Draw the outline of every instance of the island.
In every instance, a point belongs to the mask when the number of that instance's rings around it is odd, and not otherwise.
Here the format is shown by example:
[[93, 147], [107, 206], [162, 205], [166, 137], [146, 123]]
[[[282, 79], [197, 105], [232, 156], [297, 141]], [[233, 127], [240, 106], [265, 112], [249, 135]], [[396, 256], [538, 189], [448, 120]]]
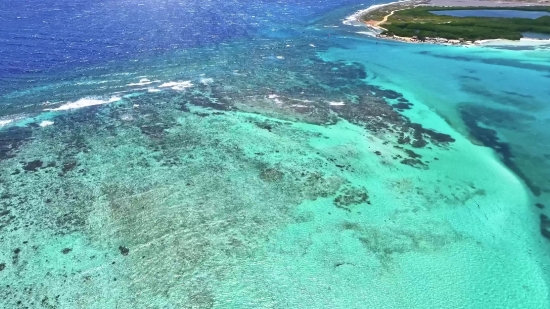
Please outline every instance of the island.
[[[550, 6], [547, 6], [525, 2], [513, 2], [503, 3], [487, 1], [467, 1], [468, 6], [452, 6], [453, 1], [442, 2], [423, 0], [411, 0], [390, 3], [383, 5], [374, 6], [361, 12], [359, 16], [359, 20], [375, 30], [378, 37], [409, 42], [424, 42], [440, 44], [465, 45], [473, 44], [478, 41], [495, 39], [518, 40], [529, 34], [539, 38], [550, 38]], [[465, 2], [454, 2], [460, 4]]]

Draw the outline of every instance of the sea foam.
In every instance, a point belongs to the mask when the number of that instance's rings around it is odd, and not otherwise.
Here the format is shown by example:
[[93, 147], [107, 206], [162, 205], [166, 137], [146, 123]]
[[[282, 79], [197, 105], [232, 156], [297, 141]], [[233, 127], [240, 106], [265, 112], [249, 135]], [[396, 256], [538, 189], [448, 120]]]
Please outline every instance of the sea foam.
[[153, 83], [157, 83], [161, 81], [160, 80], [156, 80], [152, 81], [146, 78], [143, 78], [138, 81], [140, 82], [134, 83], [130, 83], [126, 85], [129, 86], [142, 86], [149, 85]]
[[63, 111], [68, 110], [77, 109], [90, 106], [101, 105], [110, 103], [115, 102], [121, 100], [121, 97], [115, 96], [113, 96], [108, 99], [107, 100], [98, 98], [88, 97], [80, 99], [74, 102], [70, 102], [62, 105], [56, 108], [50, 109], [46, 109], [44, 110], [55, 111]]
[[343, 106], [346, 104], [342, 101], [337, 101], [339, 102], [331, 101], [329, 102], [328, 102], [330, 106]]
[[28, 115], [24, 114], [13, 114], [15, 115], [11, 115], [0, 117], [0, 128], [17, 123], [23, 120], [29, 120]]
[[43, 121], [39, 124], [40, 127], [44, 127], [53, 125], [55, 123], [52, 121], [45, 120]]
[[170, 88], [174, 90], [181, 91], [187, 89], [185, 88], [190, 88], [194, 86], [191, 81], [178, 81], [176, 82], [167, 82], [162, 84], [157, 87], [162, 88]]
[[215, 80], [212, 78], [202, 78], [201, 77], [200, 82], [203, 84], [207, 85], [213, 82]]
[[510, 47], [525, 46], [538, 47], [545, 48], [550, 47], [550, 40], [546, 39], [521, 38], [520, 40], [493, 39], [481, 40], [476, 41], [475, 44], [477, 45], [490, 47], [491, 46], [512, 46]]
[[0, 120], [0, 127], [2, 127], [7, 125], [13, 122], [15, 120], [11, 119], [2, 119], [4, 120]]

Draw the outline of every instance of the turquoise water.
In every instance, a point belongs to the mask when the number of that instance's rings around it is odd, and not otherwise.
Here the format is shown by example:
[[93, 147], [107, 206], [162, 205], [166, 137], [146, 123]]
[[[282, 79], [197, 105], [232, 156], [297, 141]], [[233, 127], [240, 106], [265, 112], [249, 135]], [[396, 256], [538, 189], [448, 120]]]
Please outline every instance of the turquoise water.
[[548, 308], [549, 246], [550, 222], [546, 222], [550, 168], [549, 104], [550, 56], [546, 45], [496, 45], [489, 47], [454, 47], [381, 41], [364, 34], [366, 28], [342, 24], [343, 18], [366, 6], [342, 5], [323, 10], [292, 10], [280, 4], [272, 7], [286, 22], [266, 21], [251, 34], [150, 55], [143, 54], [70, 70], [47, 71], [2, 94], [2, 125], [0, 135], [0, 271], [2, 307], [57, 308]]
[[526, 18], [535, 19], [544, 16], [550, 16], [550, 12], [540, 11], [533, 11], [511, 10], [493, 10], [484, 9], [480, 10], [456, 10], [434, 11], [429, 12], [436, 15], [442, 15], [458, 17], [487, 17], [510, 18]]

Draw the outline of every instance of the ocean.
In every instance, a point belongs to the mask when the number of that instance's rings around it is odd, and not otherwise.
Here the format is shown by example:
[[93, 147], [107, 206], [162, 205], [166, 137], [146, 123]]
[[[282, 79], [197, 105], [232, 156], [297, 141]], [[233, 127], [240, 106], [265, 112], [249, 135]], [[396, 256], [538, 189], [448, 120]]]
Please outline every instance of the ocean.
[[99, 1], [0, 1], [0, 284], [0, 308], [532, 308], [548, 308], [550, 275], [550, 132], [550, 43], [544, 40], [494, 41], [475, 47], [412, 44], [376, 39], [364, 26], [346, 19], [355, 12], [383, 2], [348, 0], [293, 1], [98, 0]]

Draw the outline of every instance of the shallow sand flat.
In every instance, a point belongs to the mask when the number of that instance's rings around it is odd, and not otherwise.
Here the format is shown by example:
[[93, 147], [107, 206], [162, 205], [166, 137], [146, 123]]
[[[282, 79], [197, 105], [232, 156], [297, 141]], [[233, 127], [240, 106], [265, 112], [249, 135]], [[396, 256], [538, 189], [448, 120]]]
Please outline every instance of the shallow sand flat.
[[[544, 265], [539, 259], [537, 219], [528, 209], [529, 199], [522, 184], [494, 158], [490, 150], [472, 145], [421, 104], [413, 100], [415, 107], [407, 112], [410, 117], [457, 139], [448, 148], [414, 149], [429, 167], [417, 168], [402, 164], [392, 156], [402, 153], [391, 140], [341, 119], [335, 125], [316, 125], [239, 112], [214, 113], [200, 108], [190, 108], [191, 113], [176, 112], [164, 107], [162, 112], [176, 117], [177, 124], [166, 131], [148, 133], [152, 140], [131, 127], [121, 126], [113, 136], [106, 127], [86, 126], [79, 131], [91, 151], [78, 153], [78, 166], [66, 172], [64, 181], [46, 170], [13, 177], [13, 185], [27, 195], [28, 211], [20, 211], [32, 225], [5, 233], [1, 260], [15, 259], [12, 248], [20, 248], [17, 273], [13, 267], [3, 273], [15, 292], [32, 286], [31, 296], [39, 303], [45, 294], [48, 303], [65, 304], [76, 303], [82, 308], [143, 306], [147, 305], [228, 308], [362, 308], [366, 307], [419, 308], [494, 307], [504, 299], [511, 307], [543, 308], [547, 302]], [[58, 118], [55, 125], [43, 128], [44, 135], [22, 151], [21, 159], [46, 152], [45, 163], [64, 151], [62, 131], [48, 137], [55, 127], [67, 124]], [[48, 187], [58, 188], [40, 198], [53, 199], [57, 208], [46, 207], [32, 193]], [[57, 229], [44, 229], [49, 223], [82, 230], [68, 234], [49, 234]], [[70, 216], [50, 223], [50, 212], [62, 213], [72, 208]], [[67, 195], [91, 198], [64, 204], [63, 197]], [[131, 104], [123, 102], [111, 108], [125, 112]], [[34, 179], [33, 188], [22, 185], [28, 177]], [[71, 177], [85, 169], [86, 177]], [[336, 202], [349, 196], [352, 203]]]
[[[527, 207], [529, 198], [522, 184], [494, 158], [490, 151], [476, 146], [454, 133], [458, 140], [451, 151], [421, 151], [425, 156], [439, 156], [439, 161], [432, 163], [427, 171], [387, 162], [393, 148], [351, 124], [343, 122], [326, 129], [300, 125], [305, 130], [322, 133], [322, 137], [311, 140], [310, 145], [318, 151], [335, 155], [356, 167], [355, 172], [346, 175], [355, 185], [367, 187], [372, 205], [359, 205], [351, 211], [334, 210], [330, 198], [303, 203], [296, 211], [305, 221], [282, 228], [258, 254], [256, 258], [243, 264], [237, 280], [224, 282], [221, 289], [226, 303], [220, 308], [238, 308], [244, 306], [262, 306], [258, 299], [271, 299], [273, 303], [291, 307], [314, 308], [329, 306], [333, 308], [378, 308], [457, 308], [463, 306], [471, 308], [498, 307], [505, 298], [507, 307], [546, 308], [547, 290], [544, 279], [547, 274], [541, 252], [536, 248], [540, 239], [537, 234], [536, 218]], [[445, 127], [441, 120], [434, 116], [432, 124]], [[372, 150], [381, 150], [382, 156], [372, 156]], [[230, 291], [241, 291], [236, 299]]]
[[[369, 83], [396, 90], [425, 104], [442, 116], [457, 130], [466, 136], [470, 134], [471, 128], [463, 122], [473, 120], [499, 131], [499, 138], [509, 144], [516, 164], [521, 167], [522, 171], [541, 188], [547, 187], [548, 170], [545, 157], [549, 146], [544, 142], [548, 135], [541, 127], [547, 122], [548, 106], [545, 99], [550, 95], [547, 87], [537, 86], [546, 84], [549, 63], [549, 53], [544, 49], [525, 47], [518, 49], [506, 49], [479, 47], [466, 48], [390, 42], [381, 42], [377, 45], [363, 44], [364, 39], [346, 40], [347, 46], [353, 46], [354, 53], [341, 49], [331, 49], [321, 55], [326, 60], [339, 60], [362, 63], [368, 68], [367, 79]], [[540, 195], [544, 205], [547, 194], [544, 190]], [[466, 116], [465, 112], [472, 111], [476, 117]], [[535, 139], [532, 132], [537, 132]], [[384, 49], [384, 53], [377, 52]]]

